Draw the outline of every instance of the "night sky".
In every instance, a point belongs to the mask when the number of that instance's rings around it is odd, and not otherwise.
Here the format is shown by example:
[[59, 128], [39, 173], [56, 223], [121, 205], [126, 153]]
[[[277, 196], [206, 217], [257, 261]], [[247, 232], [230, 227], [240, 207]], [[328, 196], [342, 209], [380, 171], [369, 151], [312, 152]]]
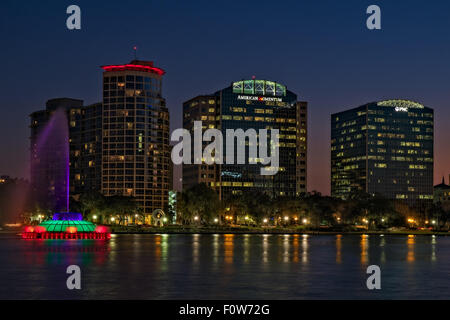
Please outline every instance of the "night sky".
[[[199, 94], [212, 93], [229, 85], [233, 81], [254, 76], [283, 83], [301, 99], [309, 102], [309, 150], [308, 189], [329, 193], [330, 157], [330, 114], [373, 101], [392, 98], [403, 98], [417, 101], [435, 109], [435, 183], [450, 173], [450, 3], [446, 1], [300, 1], [230, 1], [171, 1], [167, 0], [151, 1], [33, 1], [1, 0], [0, 5], [1, 62], [0, 175], [28, 177], [29, 113], [43, 108], [47, 99], [58, 97], [82, 98], [87, 104], [101, 101], [101, 65], [127, 63], [133, 59], [133, 46], [138, 46], [138, 59], [150, 60], [167, 71], [163, 85], [163, 92], [171, 113], [171, 130], [181, 127], [182, 102]], [[382, 30], [369, 31], [366, 27], [366, 8], [372, 4], [380, 5], [382, 14]], [[66, 29], [66, 8], [73, 3], [81, 7], [82, 28], [79, 32]]]

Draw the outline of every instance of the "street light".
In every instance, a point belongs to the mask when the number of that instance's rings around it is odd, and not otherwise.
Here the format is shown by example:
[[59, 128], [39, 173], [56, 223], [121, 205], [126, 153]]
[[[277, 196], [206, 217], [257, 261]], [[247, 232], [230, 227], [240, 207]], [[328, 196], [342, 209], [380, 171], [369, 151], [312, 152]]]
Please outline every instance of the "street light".
[[97, 216], [95, 215], [93, 215], [93, 220], [96, 220], [97, 218]]
[[288, 221], [289, 219], [288, 215], [287, 217], [286, 215], [284, 218], [285, 221]]
[[266, 218], [262, 220], [264, 221], [262, 222], [267, 223], [268, 221], [268, 219]]
[[196, 221], [200, 218], [197, 216], [195, 216], [194, 219]]
[[307, 223], [307, 219], [305, 218], [301, 221], [305, 224]]
[[113, 217], [112, 216], [110, 220], [113, 222], [115, 221], [115, 218]]
[[218, 218], [215, 218], [214, 221], [216, 224], [218, 222]]

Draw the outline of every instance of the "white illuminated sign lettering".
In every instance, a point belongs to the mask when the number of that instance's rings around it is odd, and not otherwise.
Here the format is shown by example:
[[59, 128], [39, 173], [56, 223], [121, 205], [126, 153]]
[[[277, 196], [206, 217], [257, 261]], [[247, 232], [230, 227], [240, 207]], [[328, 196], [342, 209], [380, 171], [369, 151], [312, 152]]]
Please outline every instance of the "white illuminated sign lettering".
[[282, 102], [282, 99], [280, 98], [274, 97], [270, 97], [252, 96], [242, 95], [238, 95], [237, 99], [240, 100], [260, 101], [281, 102]]
[[406, 107], [395, 107], [395, 111], [398, 112], [407, 112], [408, 110], [408, 108]]

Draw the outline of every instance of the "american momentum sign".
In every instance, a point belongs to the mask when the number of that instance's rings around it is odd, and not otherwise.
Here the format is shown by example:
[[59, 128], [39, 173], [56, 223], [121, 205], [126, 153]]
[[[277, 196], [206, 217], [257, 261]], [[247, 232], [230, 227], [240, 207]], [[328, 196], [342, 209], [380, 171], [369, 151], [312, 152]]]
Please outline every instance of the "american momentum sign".
[[282, 98], [274, 97], [268, 97], [254, 96], [242, 95], [238, 95], [237, 99], [240, 100], [260, 101], [278, 102], [282, 102]]

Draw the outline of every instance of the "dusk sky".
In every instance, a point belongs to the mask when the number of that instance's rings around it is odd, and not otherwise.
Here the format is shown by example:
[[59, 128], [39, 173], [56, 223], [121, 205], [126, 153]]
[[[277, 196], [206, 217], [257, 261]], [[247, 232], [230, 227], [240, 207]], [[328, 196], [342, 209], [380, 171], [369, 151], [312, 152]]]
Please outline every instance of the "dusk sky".
[[[2, 75], [0, 79], [1, 94], [0, 141], [0, 174], [28, 178], [29, 113], [44, 108], [46, 100], [59, 97], [80, 98], [87, 104], [102, 101], [100, 65], [127, 63], [133, 59], [133, 46], [138, 46], [138, 59], [152, 61], [167, 72], [163, 81], [163, 93], [170, 111], [172, 130], [181, 127], [182, 102], [200, 94], [208, 94], [228, 86], [234, 81], [253, 77], [281, 82], [309, 104], [309, 124], [308, 189], [330, 194], [330, 114], [373, 101], [394, 98], [410, 99], [435, 109], [435, 183], [439, 183], [444, 174], [447, 182], [450, 169], [450, 3], [446, 1], [365, 1], [361, 0], [331, 1], [212, 1], [168, 1], [33, 1], [1, 0], [0, 5]], [[81, 7], [81, 31], [71, 31], [66, 28], [66, 8], [73, 3]], [[366, 28], [366, 8], [372, 4], [380, 5], [382, 29], [371, 31]]]

